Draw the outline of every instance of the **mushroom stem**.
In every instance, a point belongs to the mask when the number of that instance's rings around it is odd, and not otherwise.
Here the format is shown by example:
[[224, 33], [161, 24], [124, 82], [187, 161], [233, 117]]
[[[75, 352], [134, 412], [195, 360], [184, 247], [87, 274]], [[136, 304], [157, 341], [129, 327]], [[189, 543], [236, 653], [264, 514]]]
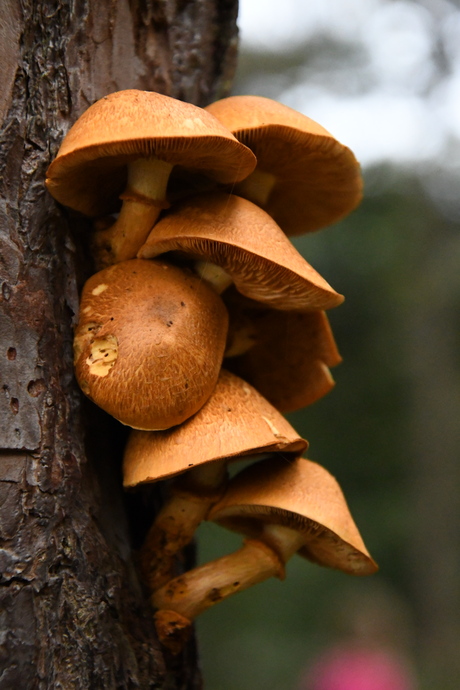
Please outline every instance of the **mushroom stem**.
[[[180, 651], [181, 646], [179, 640], [173, 638], [178, 619], [182, 622], [181, 629], [185, 641], [188, 620], [190, 627], [195, 617], [218, 602], [223, 600], [236, 593], [273, 576], [284, 579], [284, 565], [275, 551], [261, 541], [249, 538], [238, 551], [198, 567], [172, 580], [152, 595], [151, 602], [159, 610], [156, 615], [157, 630], [161, 642], [175, 651]], [[174, 649], [169, 643], [174, 639]]]
[[158, 610], [155, 616], [156, 626], [160, 641], [174, 652], [178, 653], [189, 636], [193, 619], [212, 606], [230, 596], [272, 577], [285, 578], [284, 564], [304, 543], [304, 536], [296, 530], [280, 525], [264, 524], [260, 539], [247, 539], [238, 551], [203, 565], [175, 578], [156, 591], [151, 598], [152, 603]]
[[212, 561], [175, 578], [153, 593], [151, 601], [159, 609], [173, 610], [185, 617], [192, 619], [216, 603], [236, 593], [273, 576], [281, 579], [285, 578], [284, 565], [304, 543], [303, 535], [293, 529], [279, 525], [264, 525], [260, 539], [245, 539], [244, 546], [234, 553]]
[[120, 197], [123, 202], [118, 218], [110, 228], [96, 231], [93, 241], [93, 249], [98, 270], [104, 268], [109, 265], [133, 258], [147, 238], [162, 209], [170, 207], [166, 197], [167, 184], [173, 165], [155, 158], [135, 160], [128, 165], [128, 178], [126, 188]]
[[285, 563], [304, 545], [304, 537], [303, 533], [283, 525], [266, 523], [263, 527], [261, 538], [276, 551], [283, 563]]
[[267, 202], [276, 181], [275, 175], [267, 172], [263, 172], [257, 168], [252, 173], [241, 182], [236, 185], [234, 189], [234, 194], [242, 197], [254, 203], [263, 208]]
[[225, 488], [227, 476], [226, 460], [207, 463], [193, 469], [176, 479], [173, 485], [172, 494], [157, 516], [148, 533], [140, 553], [140, 563], [142, 578], [150, 591], [155, 591], [171, 579], [177, 553], [192, 540], [195, 532], [199, 525], [206, 517], [210, 509], [220, 498]]
[[240, 356], [246, 354], [257, 342], [258, 334], [253, 322], [251, 321], [236, 325], [231, 318], [230, 321], [230, 326], [227, 339], [226, 349], [224, 354], [224, 358], [231, 358]]
[[197, 260], [194, 264], [194, 271], [199, 274], [201, 278], [209, 282], [218, 294], [222, 294], [233, 282], [232, 277], [223, 269], [219, 266], [211, 262], [204, 260]]

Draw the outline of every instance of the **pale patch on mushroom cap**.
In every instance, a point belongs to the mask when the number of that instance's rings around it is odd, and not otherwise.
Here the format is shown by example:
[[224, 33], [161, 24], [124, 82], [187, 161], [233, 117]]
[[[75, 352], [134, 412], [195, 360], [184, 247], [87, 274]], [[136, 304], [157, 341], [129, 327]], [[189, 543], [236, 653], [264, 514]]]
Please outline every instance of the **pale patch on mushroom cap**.
[[210, 194], [202, 194], [176, 205], [154, 228], [137, 255], [142, 258], [152, 258], [169, 251], [178, 251], [200, 260], [206, 259], [224, 269], [231, 277], [237, 290], [246, 296], [277, 309], [304, 311], [311, 309], [323, 309], [333, 307], [343, 303], [343, 296], [339, 294], [311, 267], [293, 246], [284, 233], [268, 214], [254, 204], [237, 196], [217, 192]]
[[[94, 402], [123, 423], [136, 428], [149, 429], [163, 429], [180, 423], [196, 412], [207, 400], [217, 381], [224, 351], [229, 316], [220, 297], [188, 270], [182, 270], [164, 262], [135, 260], [118, 263], [94, 275], [86, 283], [82, 294], [80, 320], [75, 333], [75, 372], [81, 388]], [[99, 289], [100, 284], [106, 286], [104, 290]]]
[[237, 140], [217, 119], [201, 108], [158, 93], [136, 90], [126, 90], [110, 94], [90, 106], [70, 129], [47, 173], [47, 186], [50, 193], [61, 203], [92, 217], [115, 212], [119, 206], [118, 197], [126, 186], [127, 176], [127, 164], [140, 158], [155, 157], [172, 165], [182, 166], [210, 177], [222, 183], [231, 183], [244, 178], [254, 169], [256, 161], [251, 151]]
[[277, 456], [255, 464], [245, 469], [232, 479], [224, 496], [211, 510], [209, 519], [217, 522], [227, 528], [252, 537], [261, 538], [264, 524], [277, 524], [296, 530], [304, 536], [304, 545], [297, 553], [317, 563], [357, 575], [365, 575], [376, 571], [377, 567], [367, 550], [350, 513], [341, 488], [333, 476], [324, 467], [301, 457], [289, 463]]
[[[253, 150], [257, 158], [256, 174], [260, 172], [275, 176], [270, 182], [267, 200], [261, 205], [276, 221], [287, 235], [297, 235], [322, 228], [341, 219], [360, 204], [362, 196], [362, 181], [359, 164], [351, 150], [339, 142], [323, 127], [306, 116], [288, 107], [270, 99], [256, 96], [233, 96], [210, 104], [206, 109], [215, 116], [243, 143]], [[244, 196], [244, 182], [240, 188], [236, 188], [235, 193]]]
[[313, 403], [329, 392], [336, 385], [328, 369], [342, 362], [325, 311], [314, 311], [303, 313], [272, 310], [242, 296], [234, 290], [230, 290], [223, 296], [230, 315], [228, 342], [224, 360], [226, 368], [249, 382], [282, 413], [292, 412]]
[[95, 338], [90, 345], [90, 351], [86, 361], [91, 375], [103, 377], [108, 375], [111, 369], [116, 363], [118, 356], [118, 341], [115, 335], [108, 335], [102, 338]]
[[123, 470], [125, 487], [132, 487], [142, 483], [156, 481], [188, 470], [201, 464], [226, 459], [236, 459], [250, 455], [275, 452], [290, 458], [303, 452], [308, 444], [295, 431], [285, 418], [262, 397], [253, 387], [234, 375], [222, 369], [217, 385], [205, 405], [192, 417], [176, 428], [154, 433], [135, 431], [131, 432], [125, 452]]

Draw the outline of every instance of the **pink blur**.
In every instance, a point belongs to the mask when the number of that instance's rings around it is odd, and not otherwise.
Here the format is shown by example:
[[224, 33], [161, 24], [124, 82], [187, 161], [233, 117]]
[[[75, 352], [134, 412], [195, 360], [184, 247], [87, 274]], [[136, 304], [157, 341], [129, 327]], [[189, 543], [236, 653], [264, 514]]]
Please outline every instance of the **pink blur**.
[[299, 690], [417, 690], [413, 675], [408, 665], [391, 651], [369, 647], [353, 645], [344, 645], [335, 648], [326, 653], [315, 663], [307, 677], [299, 686]]

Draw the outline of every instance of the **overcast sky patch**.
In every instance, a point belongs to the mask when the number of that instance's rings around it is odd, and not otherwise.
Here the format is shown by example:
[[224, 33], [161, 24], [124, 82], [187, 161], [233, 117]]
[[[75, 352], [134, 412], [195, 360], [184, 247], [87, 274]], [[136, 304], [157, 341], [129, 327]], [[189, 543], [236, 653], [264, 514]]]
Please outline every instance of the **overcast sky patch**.
[[[300, 4], [298, 0], [282, 0], [282, 13], [279, 0], [240, 0], [240, 25], [242, 49], [280, 53], [307, 44], [317, 35], [328, 36], [338, 41], [355, 45], [363, 54], [363, 65], [350, 62], [348, 69], [350, 88], [347, 94], [347, 63], [336, 65], [331, 61], [331, 73], [316, 79], [305, 69], [298, 69], [299, 79], [297, 83], [277, 81], [277, 99], [317, 120], [353, 150], [364, 165], [387, 161], [402, 163], [448, 159], [451, 139], [460, 139], [460, 11], [447, 1], [430, 4], [406, 0], [312, 0]], [[364, 88], [356, 90], [356, 84], [361, 81]], [[274, 97], [272, 92], [258, 94]]]

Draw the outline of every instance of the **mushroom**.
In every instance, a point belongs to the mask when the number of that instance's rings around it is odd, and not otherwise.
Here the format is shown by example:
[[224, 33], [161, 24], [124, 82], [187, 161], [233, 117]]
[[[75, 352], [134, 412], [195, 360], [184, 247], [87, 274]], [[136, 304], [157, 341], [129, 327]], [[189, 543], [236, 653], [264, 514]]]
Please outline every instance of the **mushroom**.
[[161, 210], [168, 207], [167, 186], [171, 171], [176, 166], [199, 172], [221, 183], [232, 183], [245, 177], [254, 169], [256, 161], [252, 152], [236, 140], [226, 128], [209, 113], [198, 107], [157, 93], [137, 90], [126, 90], [110, 94], [93, 104], [74, 124], [63, 141], [56, 158], [48, 169], [46, 183], [49, 191], [60, 203], [91, 217], [103, 216], [119, 210], [119, 196], [123, 203], [118, 219], [110, 229], [98, 232], [95, 242], [98, 262], [100, 267], [134, 257], [156, 221]]
[[205, 109], [216, 117], [243, 143], [253, 150], [257, 158], [257, 168], [245, 180], [232, 187], [232, 192], [248, 199], [259, 205], [271, 215], [288, 236], [317, 230], [341, 219], [358, 205], [362, 197], [362, 181], [359, 164], [351, 150], [339, 142], [323, 127], [306, 116], [288, 107], [270, 99], [256, 96], [233, 96], [211, 104]]
[[206, 401], [216, 385], [224, 352], [228, 323], [228, 315], [221, 299], [213, 290], [189, 270], [172, 266], [163, 261], [147, 261], [133, 259], [107, 268], [92, 276], [84, 286], [81, 298], [80, 319], [75, 333], [74, 348], [76, 377], [83, 392], [98, 405], [124, 424], [141, 429], [164, 429], [180, 423], [195, 413]]
[[179, 651], [188, 636], [193, 619], [208, 608], [231, 595], [272, 576], [285, 579], [285, 562], [296, 552], [317, 564], [335, 568], [354, 575], [373, 574], [378, 567], [370, 556], [351, 516], [342, 492], [336, 480], [320, 465], [302, 458], [289, 462], [278, 456], [254, 464], [239, 473], [229, 484], [225, 495], [210, 511], [208, 519], [249, 537], [238, 551], [196, 568], [170, 581], [151, 596], [152, 603], [158, 610], [155, 615], [157, 628], [161, 641], [175, 652]]
[[[168, 252], [179, 252], [200, 262], [195, 267], [220, 293], [233, 281], [237, 290], [246, 296], [269, 305], [276, 309], [301, 311], [330, 308], [341, 304], [344, 298], [339, 294], [305, 261], [271, 217], [256, 205], [242, 198], [220, 192], [208, 194], [202, 194], [178, 204], [159, 221], [137, 254], [141, 258], [152, 258]], [[216, 281], [211, 274], [213, 270], [219, 274]]]
[[229, 290], [223, 297], [229, 312], [229, 332], [223, 366], [251, 384], [277, 409], [283, 413], [293, 412], [313, 403], [330, 391], [336, 385], [329, 369], [342, 361], [336, 345], [326, 313], [320, 310], [302, 313], [287, 311], [275, 311], [241, 295], [235, 290]]
[[217, 385], [205, 405], [191, 418], [179, 426], [162, 432], [132, 431], [129, 437], [124, 456], [123, 471], [125, 488], [132, 488], [178, 475], [172, 484], [170, 497], [152, 525], [141, 553], [141, 569], [145, 583], [153, 591], [170, 579], [176, 554], [192, 539], [197, 527], [221, 496], [226, 486], [227, 464], [232, 461], [259, 458], [267, 453], [280, 455], [286, 462], [303, 452], [308, 445], [284, 418], [251, 386], [232, 374], [222, 370]]

